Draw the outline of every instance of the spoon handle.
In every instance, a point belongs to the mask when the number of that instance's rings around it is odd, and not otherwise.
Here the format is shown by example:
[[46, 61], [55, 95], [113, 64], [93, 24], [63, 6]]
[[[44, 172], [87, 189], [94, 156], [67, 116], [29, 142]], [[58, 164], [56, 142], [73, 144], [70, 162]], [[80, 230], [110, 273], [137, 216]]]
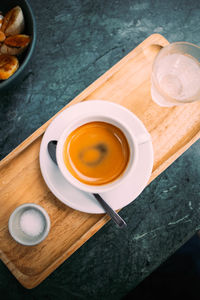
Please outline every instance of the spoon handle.
[[107, 213], [118, 226], [122, 228], [123, 227], [127, 226], [127, 225], [123, 219], [107, 204], [99, 194], [95, 193], [93, 193], [93, 194], [96, 199], [101, 205]]

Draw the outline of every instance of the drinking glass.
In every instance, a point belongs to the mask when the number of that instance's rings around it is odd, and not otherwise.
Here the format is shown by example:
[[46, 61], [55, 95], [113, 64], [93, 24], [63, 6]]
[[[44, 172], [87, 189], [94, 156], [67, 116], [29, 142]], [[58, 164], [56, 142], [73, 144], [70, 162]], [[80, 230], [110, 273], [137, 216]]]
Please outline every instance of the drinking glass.
[[196, 45], [190, 43], [184, 42], [176, 42], [168, 45], [161, 49], [154, 61], [153, 66], [151, 80], [151, 93], [153, 101], [159, 105], [168, 107], [176, 105], [181, 105], [183, 104], [200, 100], [200, 47]]

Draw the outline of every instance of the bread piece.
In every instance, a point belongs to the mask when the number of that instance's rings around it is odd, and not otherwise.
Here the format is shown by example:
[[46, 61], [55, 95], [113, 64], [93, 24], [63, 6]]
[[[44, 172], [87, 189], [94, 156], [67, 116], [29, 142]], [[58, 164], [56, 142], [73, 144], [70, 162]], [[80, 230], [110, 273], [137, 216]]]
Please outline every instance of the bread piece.
[[7, 38], [6, 38], [0, 49], [0, 52], [3, 54], [18, 55], [20, 54], [26, 49], [30, 42], [30, 38], [28, 35], [20, 34], [18, 35], [11, 36]]
[[1, 29], [3, 21], [3, 17], [4, 19], [2, 12], [0, 12], [0, 29]]
[[19, 65], [18, 59], [14, 56], [2, 54], [0, 56], [0, 80], [4, 80], [9, 78], [10, 76], [14, 74], [14, 72], [18, 69]]
[[19, 34], [23, 32], [24, 28], [24, 18], [22, 10], [19, 6], [16, 6], [7, 13], [3, 19], [3, 24], [2, 22], [1, 30], [6, 34], [4, 35], [9, 36]]
[[5, 39], [6, 38], [4, 33], [0, 30], [0, 42], [3, 42]]

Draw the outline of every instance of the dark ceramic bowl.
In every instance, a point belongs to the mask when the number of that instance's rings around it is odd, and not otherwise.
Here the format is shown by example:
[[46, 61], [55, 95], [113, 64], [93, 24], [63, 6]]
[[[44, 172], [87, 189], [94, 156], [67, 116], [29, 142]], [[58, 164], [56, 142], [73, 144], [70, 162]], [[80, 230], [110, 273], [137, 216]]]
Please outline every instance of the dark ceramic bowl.
[[6, 91], [20, 83], [20, 82], [23, 78], [25, 76], [26, 68], [29, 62], [34, 50], [36, 41], [36, 24], [34, 15], [29, 3], [28, 4], [28, 0], [0, 0], [0, 11], [2, 11], [4, 16], [10, 9], [11, 9], [18, 5], [19, 6], [20, 6], [23, 12], [25, 20], [25, 28], [24, 33], [31, 36], [31, 42], [26, 51], [18, 58], [19, 60], [19, 67], [17, 71], [10, 77], [6, 80], [2, 81], [0, 81], [0, 94], [2, 93], [1, 92], [6, 90]]

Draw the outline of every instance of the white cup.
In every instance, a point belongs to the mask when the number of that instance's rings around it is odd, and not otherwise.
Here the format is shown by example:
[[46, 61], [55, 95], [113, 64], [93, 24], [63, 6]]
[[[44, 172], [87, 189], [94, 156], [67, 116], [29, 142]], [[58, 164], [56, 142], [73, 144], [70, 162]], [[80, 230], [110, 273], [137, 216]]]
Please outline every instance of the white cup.
[[[58, 140], [56, 151], [56, 154], [58, 166], [65, 179], [78, 189], [91, 193], [101, 193], [106, 192], [119, 186], [122, 182], [126, 180], [136, 166], [137, 162], [138, 162], [139, 144], [145, 143], [151, 139], [150, 135], [147, 133], [136, 136], [134, 134], [125, 121], [126, 120], [121, 121], [118, 114], [110, 116], [110, 112], [109, 110], [102, 113], [95, 113], [91, 111], [83, 112], [82, 116], [77, 120], [75, 120], [68, 125], [62, 133]], [[124, 134], [128, 142], [130, 153], [129, 160], [125, 170], [118, 178], [113, 181], [106, 184], [100, 185], [89, 185], [82, 182], [75, 178], [70, 172], [67, 168], [64, 162], [63, 154], [64, 146], [66, 139], [74, 130], [82, 125], [97, 121], [109, 123], [119, 128]], [[79, 110], [79, 104], [75, 104]], [[83, 102], [82, 107], [83, 109]]]

